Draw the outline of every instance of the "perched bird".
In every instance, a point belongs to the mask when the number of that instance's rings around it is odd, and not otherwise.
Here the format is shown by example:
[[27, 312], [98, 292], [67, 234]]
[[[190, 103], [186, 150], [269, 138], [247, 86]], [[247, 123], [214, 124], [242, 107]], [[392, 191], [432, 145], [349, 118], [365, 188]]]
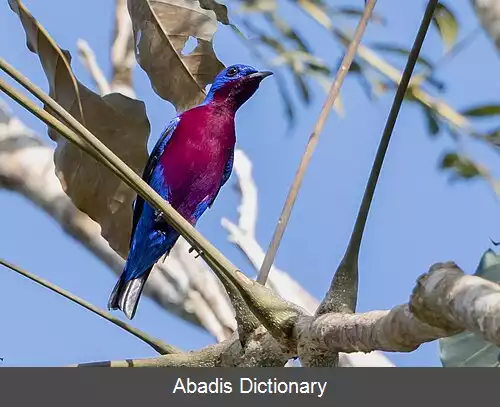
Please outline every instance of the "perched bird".
[[[266, 71], [258, 71], [250, 66], [238, 64], [225, 69], [217, 75], [203, 103], [178, 115], [168, 125], [150, 155], [142, 177], [162, 198], [166, 200], [188, 221], [194, 226], [200, 217], [213, 203], [220, 189], [227, 181], [232, 171], [235, 141], [235, 113], [257, 90], [261, 81], [273, 73]], [[169, 226], [160, 214], [138, 195], [134, 205], [133, 220], [129, 254], [121, 276], [111, 294], [108, 304], [108, 309], [121, 309], [129, 319], [133, 319], [145, 283], [155, 263], [164, 255], [169, 253], [179, 237], [179, 233]]]

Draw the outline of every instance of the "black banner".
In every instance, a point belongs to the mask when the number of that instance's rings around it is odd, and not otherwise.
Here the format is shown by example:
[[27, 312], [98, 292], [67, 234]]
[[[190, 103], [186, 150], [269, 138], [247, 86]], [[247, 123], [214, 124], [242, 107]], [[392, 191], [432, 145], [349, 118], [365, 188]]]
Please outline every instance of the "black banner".
[[322, 369], [289, 368], [275, 369], [184, 369], [62, 368], [2, 368], [0, 372], [0, 395], [1, 405], [10, 406], [47, 405], [53, 407], [105, 406], [136, 407], [165, 405], [175, 407], [180, 405], [206, 407], [238, 403], [277, 407], [277, 403], [300, 403], [307, 407], [314, 405], [335, 405], [346, 407], [362, 405], [388, 406], [467, 406], [498, 402], [498, 374], [495, 369], [393, 368], [362, 368]]

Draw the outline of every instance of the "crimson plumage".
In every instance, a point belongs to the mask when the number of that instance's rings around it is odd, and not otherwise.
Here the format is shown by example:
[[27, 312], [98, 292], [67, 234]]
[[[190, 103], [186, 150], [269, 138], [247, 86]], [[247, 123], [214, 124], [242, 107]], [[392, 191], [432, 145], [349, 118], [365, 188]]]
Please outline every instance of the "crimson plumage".
[[[234, 119], [237, 111], [256, 91], [261, 81], [271, 73], [266, 71], [260, 72], [251, 66], [238, 64], [228, 67], [216, 77], [205, 100], [202, 104], [184, 112], [173, 119], [169, 124], [150, 155], [143, 174], [143, 179], [189, 222], [194, 226], [202, 214], [212, 205], [220, 190], [231, 175], [236, 137]], [[154, 264], [175, 245], [179, 235], [148, 203], [138, 196], [135, 202], [129, 255], [121, 276], [114, 288], [109, 300], [108, 309], [121, 309], [130, 320], [134, 317], [143, 288]]]

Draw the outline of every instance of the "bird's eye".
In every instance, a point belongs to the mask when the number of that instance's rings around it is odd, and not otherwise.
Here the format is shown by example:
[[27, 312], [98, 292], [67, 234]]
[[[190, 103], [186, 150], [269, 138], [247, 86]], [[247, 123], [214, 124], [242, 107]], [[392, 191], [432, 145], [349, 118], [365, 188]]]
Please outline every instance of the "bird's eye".
[[230, 67], [227, 71], [226, 74], [228, 77], [232, 77], [236, 75], [238, 72], [238, 68], [234, 67]]

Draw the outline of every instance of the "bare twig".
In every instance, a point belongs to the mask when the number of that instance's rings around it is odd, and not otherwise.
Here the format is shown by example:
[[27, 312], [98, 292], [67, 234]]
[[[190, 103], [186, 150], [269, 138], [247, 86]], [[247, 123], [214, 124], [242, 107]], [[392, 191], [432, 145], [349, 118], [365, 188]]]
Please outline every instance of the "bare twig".
[[128, 10], [127, 4], [127, 0], [115, 0], [115, 15], [114, 38], [111, 50], [111, 60], [113, 68], [113, 74], [111, 82], [111, 89], [115, 92], [119, 92], [131, 98], [135, 98], [135, 92], [133, 88], [132, 75], [132, 71], [136, 62], [134, 52], [134, 42], [132, 24]]
[[331, 88], [309, 140], [307, 146], [296, 174], [285, 203], [273, 236], [259, 273], [257, 280], [260, 284], [265, 284], [271, 267], [273, 263], [290, 216], [307, 168], [317, 144], [322, 130], [346, 76], [355, 57], [357, 49], [363, 35], [376, 3], [376, 0], [369, 0], [366, 5], [365, 9], [355, 32], [353, 39], [350, 44], [338, 71], [337, 76], [331, 87]]
[[109, 313], [93, 305], [81, 298], [23, 269], [0, 258], [0, 264], [37, 283], [81, 306], [121, 328], [149, 345], [161, 355], [179, 353], [180, 351], [174, 347], [163, 342], [163, 341], [153, 338], [145, 332], [133, 327]]
[[87, 70], [88, 70], [91, 77], [94, 81], [98, 90], [101, 95], [105, 95], [111, 92], [111, 88], [105, 76], [98, 63], [94, 52], [86, 41], [80, 38], [77, 42], [77, 47], [80, 60]]
[[361, 242], [371, 204], [382, 166], [397, 119], [402, 104], [416, 63], [434, 12], [439, 0], [430, 0], [427, 7], [397, 90], [393, 102], [369, 178], [358, 214], [349, 243], [343, 258], [334, 276], [329, 291], [315, 313], [319, 315], [329, 312], [354, 312], [357, 300], [358, 278], [358, 259]]

